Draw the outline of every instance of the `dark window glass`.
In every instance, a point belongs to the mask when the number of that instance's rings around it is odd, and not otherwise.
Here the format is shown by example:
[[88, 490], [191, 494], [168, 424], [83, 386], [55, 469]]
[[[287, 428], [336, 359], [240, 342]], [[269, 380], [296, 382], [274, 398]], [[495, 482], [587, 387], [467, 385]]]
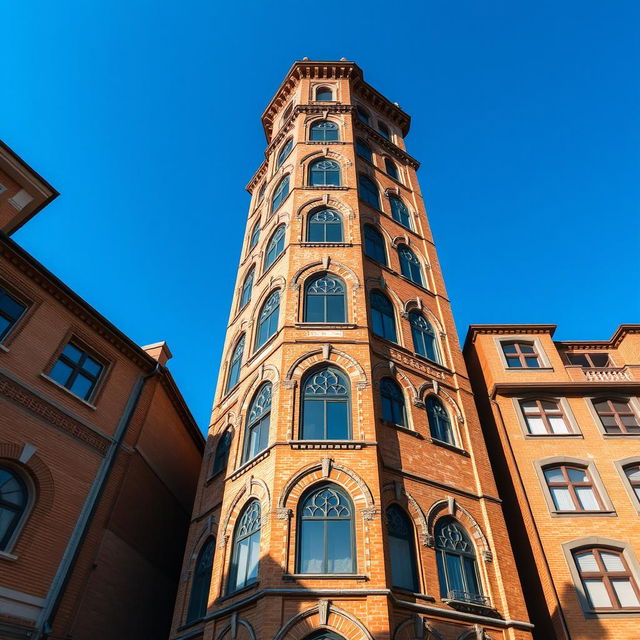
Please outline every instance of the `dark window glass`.
[[640, 424], [634, 410], [632, 409], [628, 400], [619, 398], [613, 398], [593, 401], [593, 405], [600, 419], [606, 433], [617, 434], [640, 434]]
[[588, 368], [606, 368], [611, 366], [610, 358], [608, 353], [597, 353], [568, 353], [567, 357], [570, 364], [577, 365]]
[[445, 517], [436, 522], [435, 537], [437, 560], [441, 597], [459, 601], [464, 601], [485, 604], [486, 601], [482, 593], [478, 578], [475, 552], [470, 539], [463, 527], [453, 518]]
[[431, 436], [433, 439], [451, 444], [455, 444], [453, 434], [453, 430], [450, 417], [448, 413], [443, 406], [441, 401], [432, 394], [427, 398], [426, 407]]
[[251, 235], [249, 246], [248, 250], [250, 251], [257, 245], [260, 235], [260, 226], [258, 222], [253, 228]]
[[299, 531], [298, 556], [298, 573], [327, 574], [353, 573], [355, 569], [353, 523], [353, 507], [351, 501], [342, 489], [332, 484], [326, 484], [313, 489], [301, 498], [298, 523]]
[[350, 415], [350, 399], [349, 382], [343, 373], [335, 367], [325, 367], [311, 373], [305, 380], [303, 386], [303, 400], [301, 438], [307, 440], [345, 440], [351, 438]]
[[316, 91], [316, 101], [333, 101], [333, 94], [331, 89], [327, 87], [319, 87]]
[[640, 604], [640, 591], [623, 553], [619, 549], [595, 547], [572, 552], [586, 594], [592, 609], [597, 610], [620, 610], [637, 608]]
[[380, 209], [379, 193], [376, 184], [371, 179], [361, 173], [358, 178], [359, 192], [359, 197], [365, 202], [376, 209]]
[[340, 186], [341, 182], [340, 165], [334, 161], [322, 158], [311, 163], [309, 169], [309, 184], [312, 186]]
[[6, 336], [25, 311], [27, 307], [15, 298], [4, 289], [0, 287], [0, 341]]
[[23, 481], [11, 468], [4, 466], [0, 466], [0, 551], [5, 550], [15, 530], [24, 514], [27, 507], [28, 499], [27, 487]]
[[232, 593], [256, 581], [258, 576], [258, 568], [260, 549], [261, 509], [258, 500], [252, 500], [244, 509], [235, 527], [231, 567], [228, 588], [228, 592]]
[[225, 393], [227, 393], [236, 385], [239, 380], [245, 343], [245, 336], [243, 335], [238, 342], [235, 347], [230, 358], [229, 369]]
[[276, 259], [280, 255], [284, 249], [285, 241], [285, 225], [280, 225], [276, 230], [269, 241], [265, 254], [264, 269], [266, 270]]
[[195, 566], [187, 616], [187, 623], [203, 617], [206, 613], [208, 605], [212, 574], [214, 554], [215, 550], [215, 539], [212, 537], [207, 540], [200, 551]]
[[278, 328], [280, 292], [275, 290], [268, 298], [262, 308], [259, 316], [258, 323], [257, 338], [256, 349], [265, 344], [270, 337], [275, 334]]
[[632, 464], [624, 467], [624, 472], [627, 479], [638, 501], [640, 502], [640, 464]]
[[390, 132], [388, 128], [384, 123], [380, 122], [378, 122], [378, 131], [382, 136], [388, 140], [390, 140], [391, 137]]
[[341, 279], [327, 274], [321, 274], [308, 282], [305, 289], [304, 322], [334, 322], [341, 323], [346, 322], [345, 301], [345, 287]]
[[406, 277], [419, 286], [423, 286], [423, 281], [421, 265], [414, 253], [410, 248], [403, 244], [398, 246], [398, 253], [402, 275]]
[[540, 368], [540, 360], [533, 342], [525, 342], [512, 341], [501, 343], [504, 355], [509, 368]]
[[398, 196], [391, 195], [389, 198], [393, 219], [408, 229], [412, 229], [409, 212], [403, 201]]
[[339, 130], [338, 125], [330, 121], [322, 120], [312, 123], [310, 130], [310, 140], [315, 141], [325, 141], [330, 142], [339, 140]]
[[371, 319], [373, 333], [392, 342], [397, 342], [395, 318], [392, 304], [386, 296], [377, 290], [370, 293]]
[[250, 406], [247, 420], [243, 461], [246, 462], [268, 447], [272, 393], [272, 387], [270, 383], [266, 383], [259, 388]]
[[370, 162], [373, 162], [372, 150], [370, 148], [365, 142], [358, 138], [356, 141], [356, 151], [359, 156], [365, 159]]
[[590, 475], [586, 467], [581, 467], [565, 465], [558, 465], [550, 467], [543, 469], [544, 476], [557, 511], [601, 511], [603, 507], [599, 496], [594, 486]]
[[409, 321], [411, 328], [415, 352], [420, 355], [436, 363], [440, 363], [437, 346], [435, 332], [432, 326], [420, 312], [414, 310], [409, 313]]
[[328, 209], [322, 209], [315, 212], [308, 217], [307, 242], [343, 242], [342, 217], [338, 212]]
[[292, 101], [286, 108], [283, 114], [282, 118], [282, 122], [284, 123], [292, 113], [294, 105]]
[[70, 342], [63, 350], [58, 359], [49, 373], [49, 377], [68, 389], [81, 398], [86, 400], [90, 398], [96, 386], [104, 366], [93, 358], [85, 350]]
[[264, 198], [264, 197], [266, 190], [266, 183], [263, 183], [260, 188], [258, 195], [258, 203], [260, 203]]
[[245, 278], [242, 288], [241, 294], [240, 305], [240, 309], [244, 308], [248, 303], [251, 298], [253, 281], [254, 277], [255, 269], [252, 268]]
[[414, 531], [412, 523], [405, 511], [393, 503], [386, 510], [387, 529], [389, 541], [392, 578], [392, 585], [415, 592], [419, 592], [419, 587], [416, 557]]
[[216, 449], [212, 469], [212, 475], [217, 473], [226, 469], [228, 462], [230, 452], [230, 448], [233, 436], [231, 430], [226, 430], [219, 439]]
[[272, 198], [271, 211], [272, 213], [276, 211], [287, 197], [289, 192], [289, 176], [287, 175], [281, 180], [273, 194]]
[[385, 172], [391, 177], [396, 180], [399, 180], [399, 176], [397, 167], [393, 161], [388, 158], [385, 158]]
[[388, 422], [407, 427], [406, 407], [405, 407], [404, 396], [398, 384], [390, 378], [386, 377], [380, 381], [380, 390], [382, 410], [382, 418]]
[[276, 168], [279, 168], [284, 162], [291, 152], [293, 148], [293, 140], [291, 137], [284, 145], [280, 151], [277, 158], [277, 163]]
[[372, 259], [381, 264], [387, 266], [385, 243], [382, 234], [374, 227], [370, 225], [366, 225], [364, 228], [364, 236], [365, 254]]
[[369, 115], [366, 110], [365, 110], [361, 107], [357, 107], [357, 115], [359, 119], [363, 122], [368, 125], [370, 124], [370, 119]]

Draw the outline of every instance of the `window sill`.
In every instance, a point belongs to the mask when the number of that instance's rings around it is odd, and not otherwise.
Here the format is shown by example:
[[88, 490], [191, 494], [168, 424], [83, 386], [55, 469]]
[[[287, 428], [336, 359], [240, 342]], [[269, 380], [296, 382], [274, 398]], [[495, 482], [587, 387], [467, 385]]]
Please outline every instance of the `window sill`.
[[456, 610], [468, 613], [473, 613], [494, 618], [500, 618], [500, 615], [495, 608], [477, 603], [464, 601], [465, 600], [456, 600], [443, 597], [442, 602], [447, 605]]
[[4, 345], [5, 344], [0, 343], [0, 352], [8, 353], [9, 352], [9, 348]]
[[415, 437], [419, 439], [425, 439], [425, 437], [421, 434], [408, 427], [381, 419], [381, 423], [386, 427], [393, 428], [399, 431]]
[[368, 581], [368, 576], [357, 574], [306, 574], [294, 573], [296, 574], [284, 574], [282, 579], [285, 581], [314, 580], [354, 580], [363, 582]]
[[305, 139], [304, 144], [318, 145], [322, 145], [333, 144], [342, 145], [347, 144], [345, 143], [347, 142], [338, 140], [332, 141], [310, 140], [306, 140]]
[[80, 397], [50, 377], [46, 374], [40, 372], [40, 377], [41, 377], [65, 393], [69, 396], [88, 408], [95, 411], [97, 407], [89, 402]]
[[529, 371], [554, 371], [553, 367], [505, 367], [505, 371], [514, 371], [518, 372]]
[[358, 328], [358, 324], [348, 323], [333, 323], [329, 322], [325, 323], [319, 322], [303, 322], [299, 323], [295, 323], [295, 327], [299, 329], [354, 329]]
[[255, 466], [260, 462], [269, 457], [273, 445], [272, 445], [266, 449], [258, 454], [253, 458], [244, 463], [237, 469], [233, 473], [229, 475], [228, 480], [235, 480], [244, 473], [251, 468]]
[[617, 512], [613, 510], [584, 511], [571, 510], [567, 511], [562, 511], [554, 510], [549, 513], [553, 517], [617, 517]]
[[635, 438], [640, 437], [640, 433], [604, 433], [603, 431], [602, 436], [608, 439], [625, 438]]
[[290, 245], [285, 245], [281, 252], [267, 268], [266, 268], [255, 282], [253, 286], [255, 287], [257, 285], [262, 281], [269, 272], [273, 269], [275, 265], [279, 263], [286, 253]]
[[393, 592], [406, 597], [407, 596], [426, 601], [430, 602], [434, 602], [437, 600], [432, 596], [416, 592], [406, 589], [400, 587], [396, 587], [392, 586], [391, 588]]
[[263, 353], [267, 347], [273, 343], [279, 335], [283, 328], [280, 328], [262, 345], [252, 354], [250, 358], [247, 359], [245, 366], [250, 364], [256, 360]]
[[312, 242], [306, 241], [299, 243], [299, 246], [304, 247], [343, 247], [348, 248], [353, 246], [353, 243], [341, 242]]
[[226, 601], [256, 588], [259, 584], [259, 580], [256, 581], [231, 593], [226, 594], [220, 597], [215, 600], [214, 604], [217, 604]]
[[15, 555], [5, 551], [0, 551], [0, 560], [4, 560], [13, 562], [18, 560], [18, 556]]
[[376, 443], [363, 441], [345, 440], [290, 440], [289, 443], [292, 449], [351, 449], [349, 450], [361, 449], [365, 447]]
[[453, 444], [430, 437], [429, 440], [432, 444], [439, 446], [452, 451], [452, 452], [457, 453], [466, 457], [470, 457], [470, 454], [465, 450]]
[[553, 433], [537, 434], [525, 433], [525, 439], [529, 439], [536, 440], [534, 439], [557, 438], [584, 439], [583, 433], [559, 433], [557, 434]]

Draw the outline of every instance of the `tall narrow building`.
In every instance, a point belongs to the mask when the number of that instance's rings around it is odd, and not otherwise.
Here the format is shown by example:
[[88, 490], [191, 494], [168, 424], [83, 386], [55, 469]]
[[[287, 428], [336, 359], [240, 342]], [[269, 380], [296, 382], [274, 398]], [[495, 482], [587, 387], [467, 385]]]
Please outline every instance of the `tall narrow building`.
[[234, 640], [373, 640], [527, 639], [532, 635], [503, 517], [416, 174], [419, 164], [404, 148], [411, 118], [364, 81], [361, 69], [352, 62], [303, 61], [295, 62], [262, 116], [267, 141], [266, 158], [247, 187], [252, 197], [209, 434], [174, 617], [172, 639]]

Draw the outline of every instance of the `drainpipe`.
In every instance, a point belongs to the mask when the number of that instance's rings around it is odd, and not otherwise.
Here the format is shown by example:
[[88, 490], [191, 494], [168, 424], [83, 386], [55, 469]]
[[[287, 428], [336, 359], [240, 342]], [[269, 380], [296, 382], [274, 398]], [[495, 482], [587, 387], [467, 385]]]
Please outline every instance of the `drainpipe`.
[[71, 535], [46, 599], [44, 607], [40, 615], [33, 640], [47, 640], [52, 630], [52, 625], [79, 554], [105, 487], [113, 469], [117, 455], [122, 445], [144, 389], [147, 382], [158, 374], [161, 369], [160, 363], [156, 363], [154, 370], [149, 375], [138, 377], [133, 387], [132, 391], [118, 423], [115, 435], [97, 473], [75, 527]]

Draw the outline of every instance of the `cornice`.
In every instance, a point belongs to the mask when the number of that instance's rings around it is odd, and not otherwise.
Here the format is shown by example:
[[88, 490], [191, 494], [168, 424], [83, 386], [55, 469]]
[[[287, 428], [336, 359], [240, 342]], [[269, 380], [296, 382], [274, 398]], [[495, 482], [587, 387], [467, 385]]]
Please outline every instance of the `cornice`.
[[493, 385], [489, 391], [489, 396], [493, 399], [499, 394], [507, 395], [515, 393], [535, 391], [542, 392], [546, 390], [556, 393], [560, 390], [564, 395], [581, 394], [585, 394], [590, 396], [605, 391], [614, 391], [619, 392], [627, 390], [637, 392], [640, 388], [640, 381], [627, 380], [621, 381], [611, 381], [597, 382], [585, 380], [586, 381], [532, 381], [498, 382]]
[[468, 329], [464, 344], [463, 351], [467, 349], [474, 343], [477, 336], [489, 334], [498, 335], [534, 335], [545, 334], [553, 335], [558, 325], [552, 324], [485, 324], [483, 325], [470, 325]]
[[[416, 170], [420, 167], [420, 162], [393, 143], [385, 138], [374, 129], [356, 117], [354, 118], [355, 128], [364, 130], [369, 137], [374, 140], [376, 144], [383, 148], [389, 153]], [[351, 108], [355, 111], [355, 107]]]
[[627, 335], [634, 334], [640, 334], [640, 324], [621, 324], [616, 330], [609, 340], [568, 341], [558, 341], [555, 343], [560, 348], [566, 350], [580, 350], [589, 349], [602, 350], [606, 349], [617, 348], [622, 341]]

